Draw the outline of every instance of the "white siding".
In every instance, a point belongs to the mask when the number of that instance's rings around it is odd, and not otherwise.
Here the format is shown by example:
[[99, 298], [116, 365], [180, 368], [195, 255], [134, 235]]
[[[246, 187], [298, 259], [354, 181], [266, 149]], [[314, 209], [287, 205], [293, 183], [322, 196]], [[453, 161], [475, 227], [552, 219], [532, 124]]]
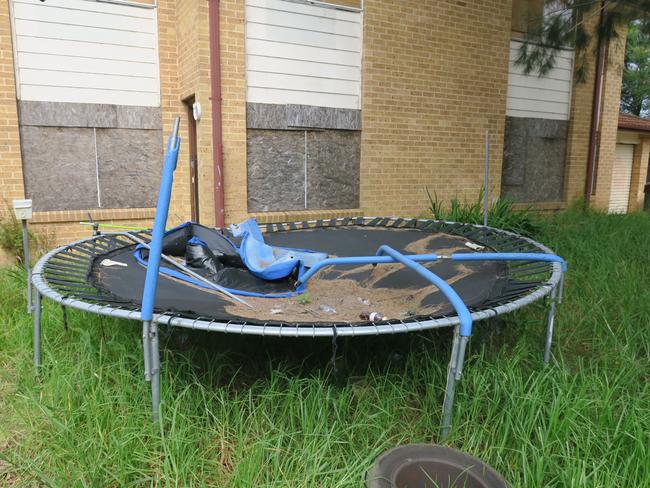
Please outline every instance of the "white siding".
[[156, 9], [81, 0], [11, 0], [11, 8], [18, 97], [22, 100], [152, 106], [160, 106], [160, 87]]
[[360, 109], [361, 76], [362, 14], [281, 0], [246, 0], [247, 101], [252, 102], [278, 104], [299, 104], [356, 109]]
[[521, 41], [511, 40], [507, 100], [507, 116], [541, 118], [561, 120], [568, 120], [569, 114], [574, 54], [572, 50], [561, 51], [557, 56], [555, 67], [543, 77], [539, 77], [537, 73], [524, 74], [523, 69], [515, 64]]
[[614, 166], [613, 165], [609, 207], [609, 213], [627, 213], [628, 207], [631, 184], [631, 178], [633, 165], [634, 145], [628, 144], [617, 144], [616, 148]]

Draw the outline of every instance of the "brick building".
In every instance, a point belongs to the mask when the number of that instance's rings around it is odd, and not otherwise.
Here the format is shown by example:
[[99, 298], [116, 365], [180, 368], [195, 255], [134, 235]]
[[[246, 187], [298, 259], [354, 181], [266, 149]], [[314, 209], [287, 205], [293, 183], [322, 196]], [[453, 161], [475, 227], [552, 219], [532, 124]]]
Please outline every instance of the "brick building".
[[[593, 71], [582, 84], [574, 80], [574, 53], [568, 49], [560, 53], [556, 67], [544, 77], [524, 74], [514, 61], [522, 34], [542, 6], [539, 0], [424, 1], [404, 0], [105, 0], [11, 0], [0, 6], [0, 124], [0, 192], [5, 199], [33, 198], [36, 225], [53, 230], [59, 242], [89, 234], [78, 222], [88, 218], [127, 225], [150, 225], [154, 210], [164, 137], [176, 115], [181, 115], [183, 144], [174, 186], [170, 219], [175, 223], [193, 218], [207, 224], [239, 221], [253, 214], [261, 221], [322, 218], [346, 215], [421, 215], [428, 206], [426, 188], [443, 200], [456, 196], [475, 200], [483, 184], [484, 134], [490, 132], [490, 192], [547, 209], [557, 209], [584, 195], [595, 83]], [[602, 83], [594, 191], [590, 202], [608, 209], [613, 189], [621, 180], [617, 165], [618, 112], [624, 45], [616, 40], [607, 49]], [[629, 209], [639, 209], [648, 165], [644, 135], [633, 148], [634, 168], [629, 175]], [[595, 26], [598, 15], [587, 20]]]

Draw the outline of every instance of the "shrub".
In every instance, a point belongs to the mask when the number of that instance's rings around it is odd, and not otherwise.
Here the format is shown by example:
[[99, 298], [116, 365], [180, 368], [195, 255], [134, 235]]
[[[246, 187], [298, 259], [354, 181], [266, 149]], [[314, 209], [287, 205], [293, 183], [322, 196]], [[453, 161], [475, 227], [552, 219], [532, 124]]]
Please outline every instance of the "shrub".
[[[11, 208], [7, 204], [7, 211], [0, 215], [0, 248], [6, 252], [19, 263], [23, 262], [22, 224], [15, 216]], [[28, 236], [30, 243], [30, 253], [33, 257], [39, 255], [43, 250], [48, 248], [51, 241], [50, 237], [44, 234], [35, 234], [32, 230], [28, 230]]]
[[[505, 198], [497, 198], [490, 206], [488, 212], [488, 225], [531, 237], [538, 235], [543, 227], [542, 220], [532, 212], [530, 208], [519, 210], [514, 208], [512, 202]], [[434, 219], [476, 224], [483, 224], [483, 209], [484, 189], [480, 191], [478, 197], [475, 201], [460, 201], [456, 196], [446, 205], [438, 198], [436, 192], [432, 196], [427, 188], [427, 194], [430, 202], [429, 211]]]

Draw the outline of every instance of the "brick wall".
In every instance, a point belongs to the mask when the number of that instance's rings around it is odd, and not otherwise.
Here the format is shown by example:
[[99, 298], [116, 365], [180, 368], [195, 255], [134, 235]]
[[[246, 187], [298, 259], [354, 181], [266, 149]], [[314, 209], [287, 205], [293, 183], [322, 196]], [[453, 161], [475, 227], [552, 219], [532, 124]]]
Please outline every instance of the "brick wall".
[[618, 117], [620, 109], [620, 99], [623, 64], [625, 49], [626, 30], [621, 29], [618, 39], [613, 39], [608, 46], [605, 74], [603, 80], [603, 94], [597, 167], [596, 168], [596, 188], [591, 200], [592, 206], [602, 209], [607, 209], [609, 204], [612, 176], [612, 170], [614, 163], [618, 129]]
[[[567, 150], [564, 189], [564, 197], [567, 203], [584, 196], [589, 136], [592, 111], [594, 84], [595, 84], [594, 72], [595, 58], [593, 37], [592, 42], [586, 49], [589, 69], [583, 82], [574, 79], [572, 90], [569, 126], [567, 141]], [[599, 21], [598, 15], [591, 15], [585, 22], [585, 28], [593, 33]]]
[[[175, 224], [189, 219], [191, 214], [190, 189], [188, 120], [187, 108], [182, 102], [193, 95], [202, 108], [202, 117], [196, 124], [199, 196], [200, 200], [199, 211], [199, 221], [209, 224], [214, 223], [214, 204], [212, 152], [210, 61], [208, 2], [204, 0], [168, 1], [171, 7], [175, 5], [176, 37], [170, 40], [172, 57], [160, 69], [170, 71], [170, 86], [165, 101], [173, 112], [169, 120], [170, 125], [175, 115], [181, 116], [181, 133], [182, 143], [174, 184], [170, 214], [170, 220]], [[173, 84], [176, 75], [176, 85]]]
[[491, 130], [491, 193], [497, 195], [500, 189], [510, 34], [511, 2], [485, 0], [470, 2], [444, 1], [385, 0], [365, 2], [363, 70], [363, 119], [361, 165], [361, 206], [365, 214], [398, 214], [404, 216], [416, 215], [426, 210], [428, 203], [425, 187], [447, 201], [450, 197], [476, 199], [483, 184], [484, 131]]
[[[8, 2], [4, 2], [0, 9], [0, 179], [0, 218], [7, 210], [7, 203], [10, 207], [12, 199], [24, 198], [24, 185], [19, 133], [11, 32]], [[31, 225], [33, 231], [45, 237], [48, 244], [52, 246], [57, 245], [91, 235], [91, 228], [79, 225], [79, 221], [87, 220], [89, 214], [85, 211], [74, 211], [35, 212]], [[96, 221], [121, 225], [130, 225], [136, 227], [144, 227], [150, 225], [154, 213], [152, 209], [92, 209], [91, 214]], [[6, 255], [1, 255], [0, 262], [6, 262]]]
[[18, 198], [24, 198], [24, 190], [16, 100], [15, 82], [10, 21], [8, 2], [3, 2], [0, 8], [0, 191], [0, 215], [7, 211], [6, 204], [11, 205], [12, 200]]
[[225, 219], [227, 223], [241, 221], [247, 217], [246, 115], [245, 39], [245, 2], [238, 0], [221, 0], [220, 20], [222, 109], [225, 204]]

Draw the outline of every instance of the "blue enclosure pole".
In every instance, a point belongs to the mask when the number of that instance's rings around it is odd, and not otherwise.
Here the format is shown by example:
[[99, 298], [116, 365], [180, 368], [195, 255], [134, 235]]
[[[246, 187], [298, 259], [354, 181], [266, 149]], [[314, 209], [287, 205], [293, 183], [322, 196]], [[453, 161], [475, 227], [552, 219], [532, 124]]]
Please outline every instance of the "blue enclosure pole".
[[417, 262], [386, 245], [381, 245], [377, 252], [378, 255], [387, 254], [428, 280], [437, 287], [449, 300], [453, 306], [459, 318], [460, 324], [454, 328], [451, 356], [448, 368], [447, 381], [443, 405], [441, 437], [444, 441], [447, 437], [451, 428], [452, 415], [456, 383], [461, 378], [467, 342], [472, 331], [472, 322], [471, 313], [460, 297], [448, 283]]
[[163, 241], [170, 203], [174, 172], [176, 168], [180, 142], [179, 132], [180, 119], [178, 116], [174, 122], [173, 129], [168, 141], [152, 234], [152, 238], [149, 245], [150, 249], [142, 300], [141, 316], [143, 323], [143, 341], [145, 372], [145, 379], [151, 382], [152, 394], [152, 413], [154, 422], [159, 420], [160, 400], [160, 363], [158, 329], [157, 323], [153, 321], [153, 316], [162, 250]]

